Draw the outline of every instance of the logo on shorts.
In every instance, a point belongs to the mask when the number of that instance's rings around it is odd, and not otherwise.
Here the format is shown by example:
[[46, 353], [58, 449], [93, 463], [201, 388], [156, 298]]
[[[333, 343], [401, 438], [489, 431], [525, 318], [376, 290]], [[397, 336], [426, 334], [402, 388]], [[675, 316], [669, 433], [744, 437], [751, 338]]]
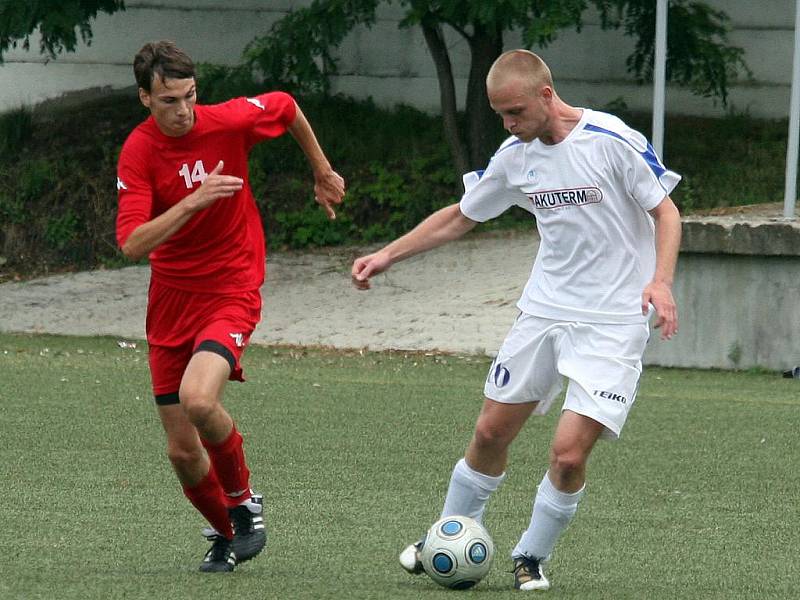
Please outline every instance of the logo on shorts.
[[501, 388], [507, 385], [510, 380], [510, 371], [500, 363], [497, 363], [490, 371], [489, 377], [493, 382], [496, 387]]
[[240, 333], [229, 333], [229, 335], [234, 341], [236, 345], [236, 346], [240, 348], [244, 346], [244, 334]]
[[607, 391], [594, 390], [593, 395], [619, 402], [623, 404], [627, 404], [627, 398], [623, 395]]

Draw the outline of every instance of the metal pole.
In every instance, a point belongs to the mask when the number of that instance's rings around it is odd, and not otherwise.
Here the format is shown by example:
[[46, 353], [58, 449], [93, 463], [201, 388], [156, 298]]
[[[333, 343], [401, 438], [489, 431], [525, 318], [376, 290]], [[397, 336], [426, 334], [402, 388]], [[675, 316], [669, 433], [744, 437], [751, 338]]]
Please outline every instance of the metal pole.
[[800, 132], [800, 0], [796, 0], [795, 19], [795, 28], [793, 68], [791, 92], [789, 128], [787, 150], [786, 173], [784, 201], [784, 218], [793, 219], [795, 214], [797, 170], [798, 164], [798, 136]]
[[667, 45], [667, 16], [668, 0], [657, 0], [654, 66], [654, 73], [653, 77], [654, 85], [652, 125], [652, 143], [657, 155], [663, 159], [664, 122], [665, 100], [665, 88]]

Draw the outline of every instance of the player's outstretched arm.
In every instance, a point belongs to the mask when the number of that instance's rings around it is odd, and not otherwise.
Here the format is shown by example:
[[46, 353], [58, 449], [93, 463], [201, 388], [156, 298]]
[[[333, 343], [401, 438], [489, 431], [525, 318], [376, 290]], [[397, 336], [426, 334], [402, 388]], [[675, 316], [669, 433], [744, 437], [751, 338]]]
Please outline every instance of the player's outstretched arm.
[[681, 221], [679, 211], [668, 195], [657, 207], [650, 211], [655, 221], [656, 233], [656, 267], [653, 279], [645, 288], [642, 295], [642, 312], [647, 315], [649, 303], [655, 307], [657, 318], [655, 327], [661, 329], [661, 339], [670, 339], [678, 332], [678, 318], [676, 304], [671, 291], [680, 245], [681, 235]]
[[162, 214], [136, 228], [127, 239], [121, 249], [125, 256], [133, 260], [138, 260], [147, 255], [177, 232], [195, 213], [211, 205], [222, 198], [230, 197], [243, 188], [243, 179], [233, 176], [221, 174], [225, 164], [221, 160], [214, 169], [197, 189]]
[[315, 181], [314, 191], [316, 200], [327, 213], [328, 218], [332, 220], [336, 218], [334, 207], [342, 202], [345, 191], [345, 183], [343, 178], [333, 170], [318, 142], [312, 129], [301, 109], [296, 104], [296, 114], [295, 119], [288, 129], [306, 156], [313, 170]]
[[365, 290], [370, 288], [370, 277], [385, 271], [394, 263], [434, 248], [460, 237], [475, 227], [478, 224], [462, 214], [458, 202], [439, 210], [431, 215], [411, 231], [374, 253], [355, 260], [351, 272], [353, 284], [359, 289]]

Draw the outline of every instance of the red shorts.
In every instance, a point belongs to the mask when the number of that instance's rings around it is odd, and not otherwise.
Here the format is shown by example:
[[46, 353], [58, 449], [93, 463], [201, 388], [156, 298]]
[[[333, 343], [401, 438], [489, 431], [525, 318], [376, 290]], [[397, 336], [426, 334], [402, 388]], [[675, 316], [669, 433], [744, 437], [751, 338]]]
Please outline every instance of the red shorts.
[[206, 294], [175, 289], [152, 281], [149, 289], [146, 328], [153, 390], [157, 404], [173, 404], [178, 402], [178, 393], [184, 372], [193, 354], [198, 351], [211, 351], [225, 358], [231, 367], [230, 380], [244, 381], [240, 360], [249, 339], [261, 317], [261, 295], [258, 289], [232, 295]]

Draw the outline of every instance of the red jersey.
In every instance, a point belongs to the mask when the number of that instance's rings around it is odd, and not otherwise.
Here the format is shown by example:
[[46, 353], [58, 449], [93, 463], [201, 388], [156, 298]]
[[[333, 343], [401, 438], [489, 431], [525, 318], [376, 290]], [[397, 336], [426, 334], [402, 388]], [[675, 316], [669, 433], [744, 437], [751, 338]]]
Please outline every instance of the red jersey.
[[118, 164], [118, 191], [117, 240], [120, 248], [136, 228], [158, 216], [196, 190], [221, 159], [225, 162], [222, 173], [244, 179], [244, 187], [230, 198], [223, 198], [192, 216], [188, 222], [149, 255], [153, 279], [165, 285], [189, 291], [227, 293], [256, 289], [263, 283], [265, 271], [265, 241], [260, 215], [250, 188], [248, 174], [248, 153], [256, 142], [283, 134], [295, 119], [296, 106], [292, 97], [284, 92], [272, 92], [249, 98], [239, 98], [217, 105], [194, 105], [195, 123], [190, 132], [180, 137], [165, 136], [159, 129], [152, 116], [135, 128], [123, 145]]

